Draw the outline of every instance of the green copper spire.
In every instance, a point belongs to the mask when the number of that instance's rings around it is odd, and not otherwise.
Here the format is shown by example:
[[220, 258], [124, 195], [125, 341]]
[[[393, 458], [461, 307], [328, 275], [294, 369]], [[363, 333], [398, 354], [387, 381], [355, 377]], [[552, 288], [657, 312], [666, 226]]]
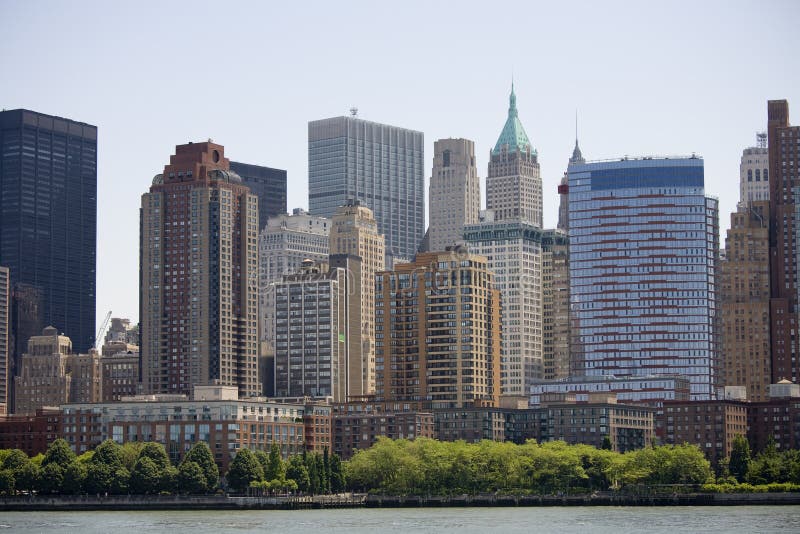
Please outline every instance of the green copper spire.
[[532, 146], [530, 141], [518, 117], [518, 113], [516, 105], [516, 96], [514, 90], [513, 80], [509, 101], [508, 117], [498, 140], [493, 150], [493, 154], [500, 154], [503, 145], [508, 145], [509, 152], [513, 152], [517, 150], [523, 152], [527, 151], [527, 147], [530, 146], [532, 154], [536, 155], [536, 151]]

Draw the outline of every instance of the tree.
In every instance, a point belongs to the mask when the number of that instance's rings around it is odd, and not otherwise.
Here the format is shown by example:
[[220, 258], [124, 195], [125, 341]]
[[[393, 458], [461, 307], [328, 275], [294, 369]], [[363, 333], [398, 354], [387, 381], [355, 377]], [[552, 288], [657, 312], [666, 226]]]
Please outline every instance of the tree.
[[280, 447], [277, 443], [273, 443], [271, 446], [267, 465], [264, 470], [264, 479], [270, 481], [277, 479], [278, 480], [284, 480], [286, 473], [286, 469], [283, 461], [281, 457]]
[[178, 470], [178, 487], [180, 492], [192, 494], [196, 494], [205, 493], [208, 489], [206, 476], [201, 467], [195, 461], [183, 461]]
[[213, 455], [206, 442], [200, 441], [195, 443], [183, 458], [183, 462], [194, 462], [201, 468], [205, 476], [207, 491], [211, 491], [215, 489], [219, 482], [219, 469], [214, 460]]
[[31, 461], [29, 461], [18, 470], [14, 474], [16, 482], [16, 488], [23, 491], [32, 492], [36, 490], [39, 486], [39, 481], [41, 469], [36, 464]]
[[87, 469], [85, 465], [78, 461], [74, 461], [65, 469], [62, 487], [62, 492], [65, 494], [79, 494], [83, 492], [85, 482], [87, 474]]
[[29, 463], [30, 463], [30, 460], [26, 454], [21, 450], [17, 449], [12, 449], [6, 457], [2, 465], [3, 469], [9, 469], [13, 471], [17, 471]]
[[41, 467], [41, 475], [39, 479], [38, 489], [42, 493], [59, 494], [63, 492], [64, 470], [55, 460]]
[[603, 439], [601, 447], [602, 450], [613, 450], [612, 441], [611, 443], [610, 437], [607, 435], [603, 437]]
[[330, 459], [331, 483], [331, 491], [335, 493], [339, 493], [345, 490], [346, 486], [346, 482], [341, 460], [337, 454], [333, 454]]
[[124, 465], [121, 446], [112, 440], [108, 439], [95, 448], [91, 461], [94, 464], [101, 464], [107, 466], [113, 471]]
[[159, 467], [155, 461], [146, 455], [140, 457], [136, 462], [133, 469], [130, 474], [130, 490], [136, 494], [151, 494], [158, 493], [161, 489], [161, 477]]
[[111, 492], [113, 480], [114, 472], [108, 465], [98, 462], [91, 462], [87, 469], [87, 474], [85, 480], [85, 488], [88, 493], [97, 494], [102, 494]]
[[251, 481], [259, 481], [263, 479], [263, 469], [253, 453], [253, 452], [245, 448], [239, 450], [231, 464], [226, 478], [230, 487], [236, 491], [243, 491], [248, 488]]
[[13, 495], [15, 492], [15, 480], [14, 473], [9, 469], [2, 469], [0, 472], [0, 493], [6, 495]]
[[61, 438], [58, 438], [49, 445], [42, 462], [42, 468], [46, 467], [51, 464], [57, 465], [63, 470], [65, 469], [75, 460], [76, 456], [65, 439]]
[[310, 485], [309, 473], [301, 457], [299, 456], [292, 456], [289, 461], [286, 472], [286, 478], [289, 480], [294, 480], [297, 485], [299, 490], [305, 492], [309, 491]]
[[751, 454], [748, 440], [743, 436], [735, 436], [732, 444], [732, 448], [728, 468], [731, 474], [740, 483], [745, 481], [750, 466], [751, 458]]
[[164, 447], [161, 443], [153, 442], [146, 442], [141, 447], [138, 455], [137, 462], [144, 458], [148, 458], [153, 461], [154, 465], [160, 470], [166, 469], [170, 464], [169, 457]]

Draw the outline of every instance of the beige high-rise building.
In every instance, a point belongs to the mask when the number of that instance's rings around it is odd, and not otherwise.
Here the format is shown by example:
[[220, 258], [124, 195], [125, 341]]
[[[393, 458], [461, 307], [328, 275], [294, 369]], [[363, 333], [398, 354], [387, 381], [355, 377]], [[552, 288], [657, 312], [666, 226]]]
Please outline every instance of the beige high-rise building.
[[768, 389], [771, 382], [770, 319], [769, 224], [769, 201], [747, 203], [731, 216], [731, 225], [725, 241], [725, 258], [721, 263], [721, 311], [723, 332], [722, 339], [722, 386], [746, 386], [748, 401], [768, 401]]
[[329, 236], [331, 220], [323, 217], [312, 216], [300, 208], [296, 208], [291, 215], [285, 214], [269, 218], [259, 236], [259, 315], [261, 341], [266, 342], [267, 352], [273, 355], [275, 338], [274, 329], [274, 317], [275, 301], [274, 284], [281, 281], [283, 276], [296, 273], [303, 261], [308, 259], [319, 262], [327, 260], [329, 251]]
[[740, 196], [739, 205], [743, 206], [750, 202], [763, 201], [769, 201], [769, 158], [766, 133], [757, 133], [757, 146], [744, 148], [740, 164]]
[[543, 341], [542, 230], [518, 218], [501, 221], [493, 221], [494, 212], [487, 210], [481, 223], [465, 227], [465, 240], [471, 252], [488, 258], [488, 267], [494, 274], [494, 286], [501, 292], [503, 304], [502, 325], [503, 334], [502, 343], [501, 383], [503, 395], [520, 396], [527, 395], [533, 382], [543, 378]]
[[458, 408], [468, 406], [499, 406], [500, 342], [500, 292], [493, 286], [493, 276], [484, 257], [468, 253], [463, 245], [443, 252], [419, 253], [413, 263], [397, 265], [394, 270], [379, 273], [376, 279], [376, 309], [377, 399], [387, 402], [413, 402], [426, 408]]
[[512, 86], [507, 120], [495, 146], [490, 152], [487, 182], [487, 209], [494, 211], [496, 221], [511, 219], [521, 220], [542, 229], [542, 184], [537, 152], [530, 141], [518, 117], [515, 92]]
[[542, 378], [546, 380], [557, 380], [569, 377], [570, 370], [569, 315], [570, 296], [569, 289], [569, 239], [566, 233], [560, 230], [545, 230], [542, 239], [542, 285], [543, 363]]
[[29, 339], [27, 353], [22, 355], [20, 374], [15, 379], [16, 402], [15, 409], [17, 414], [34, 414], [37, 409], [49, 406], [58, 406], [67, 402], [99, 402], [101, 398], [101, 384], [100, 355], [93, 347], [87, 354], [72, 354], [72, 341], [67, 336], [59, 335], [54, 327], [46, 327], [40, 336], [34, 336]]
[[338, 208], [333, 218], [330, 233], [330, 255], [347, 255], [358, 256], [361, 260], [360, 285], [360, 294], [362, 315], [361, 322], [361, 345], [359, 354], [351, 354], [348, 365], [349, 387], [348, 396], [370, 395], [375, 389], [375, 274], [385, 269], [385, 240], [383, 235], [378, 233], [378, 226], [371, 210], [356, 200]]
[[477, 223], [480, 209], [480, 181], [475, 163], [474, 142], [466, 139], [442, 139], [434, 142], [434, 158], [429, 190], [429, 210], [428, 251], [443, 251], [448, 246], [452, 246], [463, 240], [464, 225]]
[[141, 260], [140, 327], [143, 387], [146, 393], [167, 393], [190, 394], [196, 385], [236, 386], [243, 397], [260, 395], [262, 391], [258, 376], [258, 199], [232, 170], [223, 146], [210, 142], [180, 144], [162, 173], [154, 178], [149, 192], [142, 195], [140, 256]]

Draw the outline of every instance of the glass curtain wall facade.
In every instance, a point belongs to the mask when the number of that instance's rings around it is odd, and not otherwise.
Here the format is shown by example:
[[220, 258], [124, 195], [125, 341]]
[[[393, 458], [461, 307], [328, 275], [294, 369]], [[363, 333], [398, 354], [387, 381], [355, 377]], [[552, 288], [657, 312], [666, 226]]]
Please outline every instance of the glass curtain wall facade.
[[424, 169], [424, 134], [420, 132], [362, 120], [355, 117], [338, 117], [309, 122], [309, 208], [312, 215], [331, 218], [339, 207], [356, 198], [372, 210], [378, 223], [378, 232], [386, 236], [386, 254], [395, 258], [412, 259], [425, 234]]
[[43, 321], [72, 338], [76, 351], [86, 352], [94, 345], [95, 327], [97, 175], [97, 127], [71, 120], [20, 109], [0, 112], [0, 264], [9, 267], [11, 284], [30, 284], [41, 292]]
[[690, 379], [692, 400], [711, 399], [716, 380], [718, 352], [717, 297], [716, 276], [719, 244], [717, 200], [705, 195], [703, 160], [694, 156], [690, 158], [668, 159], [643, 158], [569, 165], [570, 288], [573, 367], [580, 374], [591, 376], [610, 375], [621, 376], [682, 375]]

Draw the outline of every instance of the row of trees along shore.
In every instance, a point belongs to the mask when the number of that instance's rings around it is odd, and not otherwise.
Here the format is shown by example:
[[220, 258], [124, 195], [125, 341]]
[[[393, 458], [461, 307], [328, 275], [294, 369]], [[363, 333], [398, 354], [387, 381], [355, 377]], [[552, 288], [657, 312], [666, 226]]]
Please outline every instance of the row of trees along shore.
[[[357, 452], [350, 461], [342, 462], [337, 455], [306, 453], [283, 460], [276, 444], [268, 452], [240, 449], [225, 476], [225, 488], [237, 492], [268, 494], [298, 491], [308, 494], [338, 493], [346, 490], [394, 495], [450, 495], [492, 493], [521, 494], [575, 494], [619, 489], [677, 485], [715, 492], [754, 491], [800, 491], [800, 450], [778, 452], [772, 444], [753, 458], [744, 438], [735, 442], [732, 455], [722, 465], [717, 477], [700, 449], [692, 445], [648, 447], [622, 454], [586, 445], [571, 445], [558, 441], [539, 444], [532, 440], [520, 445], [487, 441], [477, 443], [447, 442], [421, 438], [412, 441], [381, 438], [372, 448]], [[120, 445], [108, 439], [93, 450], [76, 457], [64, 439], [54, 440], [45, 454], [30, 458], [20, 450], [0, 450], [0, 494], [204, 494], [220, 490], [220, 473], [206, 442], [194, 444], [179, 464], [173, 466], [162, 444], [134, 442]]]
[[[30, 459], [22, 450], [0, 450], [0, 494], [13, 495], [18, 493], [59, 494], [203, 494], [217, 491], [220, 486], [220, 471], [206, 442], [196, 442], [177, 465], [172, 464], [163, 445], [155, 442], [130, 442], [120, 445], [109, 439], [92, 450], [77, 456], [64, 439], [56, 439], [45, 452]], [[339, 492], [344, 490], [344, 479], [341, 462], [338, 457], [315, 453], [299, 455], [283, 461], [278, 445], [274, 444], [269, 452], [241, 449], [231, 463], [227, 476], [227, 488], [239, 492], [254, 488], [262, 492], [297, 490], [309, 493]]]

